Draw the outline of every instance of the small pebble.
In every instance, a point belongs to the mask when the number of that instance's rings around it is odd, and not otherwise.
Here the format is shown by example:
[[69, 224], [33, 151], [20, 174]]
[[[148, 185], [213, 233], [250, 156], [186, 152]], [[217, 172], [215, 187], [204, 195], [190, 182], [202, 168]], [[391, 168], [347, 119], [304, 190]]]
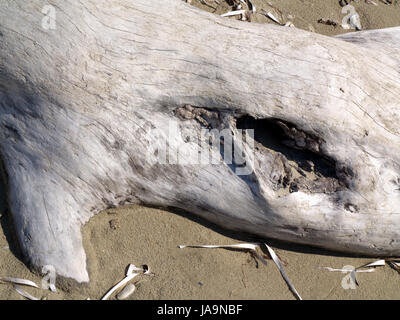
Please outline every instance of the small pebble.
[[114, 220], [110, 220], [109, 223], [111, 229], [116, 230], [120, 227], [119, 221], [116, 219], [112, 219]]

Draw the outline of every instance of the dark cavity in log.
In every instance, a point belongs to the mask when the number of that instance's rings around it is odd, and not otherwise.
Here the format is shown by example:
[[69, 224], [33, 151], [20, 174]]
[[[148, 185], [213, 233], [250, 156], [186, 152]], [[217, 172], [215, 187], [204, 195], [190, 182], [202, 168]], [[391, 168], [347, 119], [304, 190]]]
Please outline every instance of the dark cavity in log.
[[320, 147], [325, 142], [321, 138], [298, 129], [294, 124], [278, 119], [256, 119], [247, 115], [237, 119], [236, 123], [237, 129], [254, 129], [254, 136], [256, 152], [269, 152], [273, 151], [277, 153], [284, 169], [283, 178], [278, 183], [278, 189], [287, 187], [289, 192], [295, 192], [300, 191], [312, 193], [333, 193], [344, 188], [345, 184], [337, 174], [337, 164], [335, 159], [323, 154]]

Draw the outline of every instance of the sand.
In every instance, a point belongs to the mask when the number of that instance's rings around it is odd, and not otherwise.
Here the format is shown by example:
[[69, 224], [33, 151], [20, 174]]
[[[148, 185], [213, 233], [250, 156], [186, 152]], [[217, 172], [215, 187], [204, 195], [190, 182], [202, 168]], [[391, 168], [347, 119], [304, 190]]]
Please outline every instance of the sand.
[[[139, 266], [145, 264], [150, 267], [155, 277], [139, 276], [136, 293], [130, 298], [135, 300], [148, 299], [294, 299], [275, 265], [270, 259], [266, 266], [254, 259], [249, 253], [222, 249], [178, 249], [179, 244], [229, 244], [255, 240], [247, 235], [228, 232], [186, 213], [136, 206], [131, 206], [99, 213], [83, 229], [83, 234], [91, 282], [87, 285], [78, 285], [72, 281], [61, 280], [57, 282], [58, 292], [54, 293], [42, 289], [26, 288], [27, 292], [41, 299], [99, 299], [114, 284], [123, 278], [126, 266], [131, 263]], [[376, 269], [373, 273], [362, 273], [357, 275], [359, 286], [355, 289], [344, 289], [341, 284], [345, 274], [315, 269], [315, 265], [339, 268], [350, 265], [356, 267], [372, 261], [374, 259], [352, 257], [313, 248], [267, 240], [285, 263], [285, 269], [294, 286], [304, 299], [400, 299], [400, 275], [388, 266]], [[260, 11], [261, 7], [267, 11], [274, 10], [285, 23], [289, 15], [297, 27], [329, 35], [347, 32], [340, 27], [327, 26], [317, 22], [321, 17], [342, 21], [341, 8], [336, 0], [252, 0]], [[41, 285], [41, 277], [30, 272], [19, 255], [5, 203], [5, 186], [0, 184], [0, 276], [9, 276], [30, 279]], [[400, 24], [400, 4], [386, 5], [379, 0], [374, 0], [379, 6], [369, 5], [360, 0], [352, 2], [360, 16], [364, 29], [389, 27]], [[9, 284], [0, 284], [0, 299], [24, 299]], [[223, 0], [216, 13], [223, 13], [230, 10]], [[258, 15], [252, 21], [271, 23], [268, 18]], [[194, 1], [197, 6], [209, 11], [213, 9]]]
[[[124, 273], [128, 264], [132, 263], [138, 266], [146, 264], [156, 276], [152, 277], [140, 276], [137, 280], [141, 281], [132, 299], [138, 300], [143, 299], [294, 299], [271, 259], [266, 265], [256, 261], [249, 253], [222, 249], [178, 249], [179, 244], [230, 244], [254, 240], [245, 235], [230, 233], [186, 214], [180, 214], [158, 209], [132, 206], [101, 213], [92, 219], [83, 229], [85, 248], [87, 253], [88, 265], [91, 281], [89, 285], [79, 286], [74, 283], [62, 281], [58, 285], [58, 294], [40, 289], [29, 288], [25, 290], [38, 298], [53, 299], [100, 299], [107, 290], [124, 277]], [[345, 290], [341, 285], [344, 274], [315, 269], [314, 266], [328, 266], [339, 268], [348, 265], [356, 267], [374, 260], [370, 258], [345, 257], [325, 251], [267, 240], [285, 264], [285, 269], [293, 284], [304, 299], [400, 299], [400, 275], [388, 266], [377, 269], [372, 273], [362, 273], [357, 276], [359, 287]], [[29, 270], [13, 253], [3, 233], [0, 233], [0, 275], [25, 278], [41, 284], [41, 278], [33, 274]], [[0, 299], [23, 299], [10, 285], [0, 284]], [[5, 215], [2, 219], [3, 230], [9, 228]]]
[[[339, 4], [339, 0], [251, 0], [256, 7], [257, 13], [251, 17], [251, 22], [264, 23], [275, 23], [264, 15], [262, 11], [270, 12], [283, 23], [290, 21], [298, 28], [327, 35], [335, 35], [353, 31], [343, 29], [340, 25], [348, 12], [342, 13], [342, 8]], [[366, 3], [365, 0], [346, 0], [350, 5], [354, 7], [360, 18], [363, 29], [375, 29], [392, 27], [400, 25], [400, 0], [393, 1], [392, 5], [383, 4], [384, 0], [373, 0], [378, 6]], [[220, 0], [220, 6], [213, 0], [192, 0], [192, 4], [202, 9], [218, 14], [222, 14], [232, 10], [228, 3], [237, 2], [239, 1], [228, 1]], [[318, 19], [330, 19], [339, 23], [337, 27], [329, 25], [318, 23]], [[239, 19], [239, 17], [233, 17], [229, 19]], [[202, 2], [210, 4], [210, 5], [201, 4]]]

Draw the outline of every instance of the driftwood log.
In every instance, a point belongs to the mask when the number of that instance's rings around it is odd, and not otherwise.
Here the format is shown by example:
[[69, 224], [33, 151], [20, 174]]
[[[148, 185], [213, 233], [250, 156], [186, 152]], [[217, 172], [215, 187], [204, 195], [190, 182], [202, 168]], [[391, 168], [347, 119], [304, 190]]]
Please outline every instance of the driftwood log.
[[[52, 264], [59, 275], [83, 282], [89, 281], [80, 229], [93, 215], [106, 208], [132, 203], [182, 208], [229, 229], [246, 231], [257, 235], [347, 252], [378, 256], [400, 256], [400, 28], [352, 33], [337, 37], [328, 37], [292, 28], [239, 22], [200, 11], [179, 0], [112, 0], [50, 1], [57, 16], [48, 18], [48, 1], [1, 1], [0, 8], [0, 150], [8, 183], [7, 188], [8, 205], [23, 254], [34, 268]], [[215, 147], [216, 132], [230, 132], [234, 148], [221, 150]], [[199, 162], [197, 157], [208, 152], [219, 161]], [[212, 136], [202, 136], [204, 130], [214, 130]], [[231, 138], [224, 136], [224, 147], [229, 145]], [[167, 156], [163, 152], [166, 140]], [[233, 162], [227, 161], [232, 152]]]

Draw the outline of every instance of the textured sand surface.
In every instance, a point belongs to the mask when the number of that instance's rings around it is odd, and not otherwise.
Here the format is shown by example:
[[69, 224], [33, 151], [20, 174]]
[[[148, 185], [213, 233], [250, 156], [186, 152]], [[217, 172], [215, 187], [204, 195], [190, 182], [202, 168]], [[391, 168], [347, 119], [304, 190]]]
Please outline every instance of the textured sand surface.
[[[39, 298], [56, 299], [99, 299], [107, 290], [124, 277], [125, 268], [130, 262], [138, 266], [147, 264], [155, 274], [153, 278], [141, 276], [136, 280], [141, 281], [132, 299], [294, 299], [273, 262], [269, 260], [267, 266], [257, 262], [249, 253], [222, 249], [178, 249], [179, 244], [229, 244], [252, 240], [244, 235], [230, 234], [203, 221], [189, 219], [187, 215], [180, 215], [167, 211], [133, 206], [101, 213], [90, 221], [84, 229], [84, 240], [88, 258], [91, 281], [86, 287], [63, 281], [57, 284], [59, 289], [57, 294], [44, 290], [26, 288], [28, 292]], [[345, 274], [316, 270], [314, 266], [328, 266], [339, 268], [348, 265], [356, 267], [371, 261], [371, 259], [346, 257], [314, 249], [268, 241], [286, 265], [285, 269], [293, 284], [304, 299], [400, 299], [400, 274], [388, 267], [378, 268], [374, 273], [362, 273], [357, 276], [359, 288], [344, 290], [341, 284]], [[2, 233], [0, 239], [0, 275], [27, 278], [41, 285], [41, 278], [29, 272], [28, 268], [6, 247], [10, 245]], [[0, 284], [0, 299], [23, 299], [10, 285]], [[7, 228], [7, 219], [3, 216], [2, 221], [3, 228]]]
[[[349, 12], [343, 13], [339, 0], [251, 0], [256, 7], [257, 13], [251, 17], [251, 22], [266, 23], [276, 23], [264, 15], [262, 11], [270, 12], [283, 23], [290, 21], [298, 28], [323, 34], [330, 35], [334, 35], [353, 31], [345, 30], [339, 25]], [[354, 7], [360, 18], [363, 29], [376, 29], [397, 26], [400, 24], [400, 1], [391, 1], [394, 3], [390, 5], [384, 4], [385, 0], [372, 0], [377, 6], [368, 3], [364, 0], [347, 0], [348, 4]], [[218, 14], [222, 14], [232, 10], [232, 6], [228, 3], [238, 3], [239, 1], [229, 1], [222, 0], [218, 1], [212, 0], [192, 0], [192, 4], [202, 9]], [[338, 26], [334, 26], [318, 23], [319, 19], [329, 19], [338, 22]], [[239, 19], [239, 17], [233, 17], [229, 19]], [[219, 6], [216, 2], [220, 2]]]

